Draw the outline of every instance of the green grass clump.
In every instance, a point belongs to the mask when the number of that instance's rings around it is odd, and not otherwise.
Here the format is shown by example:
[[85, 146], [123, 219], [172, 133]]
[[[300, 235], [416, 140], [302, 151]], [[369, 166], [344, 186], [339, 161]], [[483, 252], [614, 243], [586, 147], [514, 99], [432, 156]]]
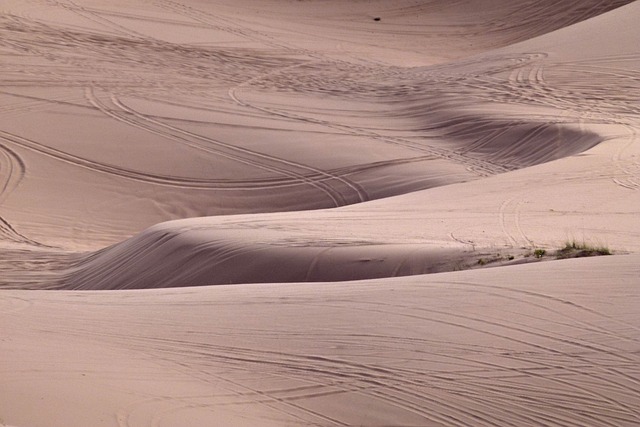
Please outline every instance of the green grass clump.
[[535, 257], [537, 258], [541, 258], [546, 254], [546, 250], [544, 249], [535, 249], [534, 254]]

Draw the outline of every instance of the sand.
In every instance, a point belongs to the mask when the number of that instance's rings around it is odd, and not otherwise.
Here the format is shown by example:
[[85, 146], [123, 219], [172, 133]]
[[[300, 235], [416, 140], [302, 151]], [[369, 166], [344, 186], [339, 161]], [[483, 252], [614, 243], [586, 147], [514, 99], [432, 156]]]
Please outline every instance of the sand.
[[[640, 2], [587, 0], [578, 4], [494, 0], [434, 1], [170, 1], [7, 1], [0, 6], [0, 315], [0, 426], [411, 425], [637, 425], [640, 421], [638, 390], [640, 247], [640, 51]], [[588, 246], [609, 248], [616, 256], [552, 261], [554, 251], [573, 241]]]

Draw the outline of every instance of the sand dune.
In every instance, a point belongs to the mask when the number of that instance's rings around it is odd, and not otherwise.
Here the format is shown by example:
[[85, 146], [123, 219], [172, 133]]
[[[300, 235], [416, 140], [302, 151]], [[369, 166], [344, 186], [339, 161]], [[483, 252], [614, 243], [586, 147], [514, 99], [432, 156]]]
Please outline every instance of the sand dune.
[[18, 426], [207, 426], [364, 425], [457, 426], [478, 425], [631, 426], [638, 423], [638, 343], [640, 338], [638, 278], [640, 257], [630, 255], [371, 281], [343, 283], [218, 286], [145, 291], [85, 292], [3, 291], [1, 316], [3, 353], [0, 412], [5, 420]]
[[[519, 2], [428, 2], [417, 8], [413, 2], [298, 2], [274, 2], [271, 6], [217, 2], [192, 5], [165, 1], [135, 6], [126, 3], [64, 2], [6, 3], [1, 28], [4, 52], [1, 127], [5, 161], [22, 165], [20, 173], [8, 174], [17, 190], [3, 192], [2, 217], [18, 231], [43, 244], [81, 249], [97, 249], [120, 241], [160, 221], [198, 216], [324, 208], [355, 203], [473, 179], [582, 151], [598, 141], [575, 133], [559, 151], [548, 148], [538, 157], [507, 153], [500, 147], [516, 138], [541, 132], [553, 137], [561, 130], [544, 119], [497, 117], [471, 97], [477, 95], [492, 101], [511, 89], [473, 78], [475, 72], [489, 79], [502, 68], [530, 72], [521, 61], [541, 62], [528, 50], [488, 57], [482, 56], [432, 68], [410, 68], [408, 64], [442, 62], [441, 49], [458, 58], [521, 40], [597, 14], [625, 2], [583, 2], [574, 8], [541, 2], [525, 7]], [[368, 15], [376, 11], [386, 18], [377, 23]], [[458, 50], [472, 38], [474, 46]], [[470, 8], [482, 15], [463, 13]]]
[[[7, 0], [0, 9], [0, 427], [391, 425], [430, 426], [583, 425], [630, 426], [640, 423], [638, 387], [640, 248], [640, 50], [640, 2], [587, 0], [579, 2], [476, 0], [446, 1], [331, 0], [199, 1]], [[533, 263], [535, 249], [547, 249], [547, 259], [568, 241], [609, 247], [617, 256]]]
[[[431, 190], [330, 211], [312, 211], [270, 215], [197, 218], [158, 225], [124, 243], [90, 256], [55, 285], [75, 289], [112, 289], [266, 282], [348, 280], [424, 273], [468, 267], [484, 257], [517, 257], [518, 261], [538, 247], [561, 247], [566, 240], [581, 239], [593, 245], [606, 245], [622, 251], [638, 250], [640, 199], [628, 197], [636, 187], [634, 169], [638, 147], [636, 139], [638, 81], [617, 66], [621, 61], [628, 70], [640, 66], [640, 57], [631, 53], [640, 34], [630, 23], [640, 10], [635, 4], [546, 37], [444, 66], [410, 71], [423, 77], [421, 90], [417, 77], [410, 93], [394, 93], [386, 98], [410, 97], [396, 112], [390, 106], [390, 117], [404, 119], [405, 131], [438, 135], [420, 139], [385, 135], [383, 130], [358, 128], [384, 144], [400, 145], [467, 168], [479, 175], [498, 175], [477, 182]], [[622, 32], [617, 43], [604, 53], [590, 47], [596, 37], [608, 29], [614, 17]], [[571, 46], [537, 55], [553, 36]], [[354, 185], [348, 188], [363, 200], [369, 200], [369, 192]], [[570, 82], [580, 72], [592, 67], [587, 79], [577, 84]], [[504, 172], [558, 159], [565, 159], [513, 173]], [[353, 129], [351, 125], [332, 118], [331, 127]], [[570, 157], [583, 151], [589, 160]], [[326, 119], [304, 118], [315, 124]], [[303, 113], [279, 112], [294, 117]], [[387, 175], [377, 170], [379, 181]]]

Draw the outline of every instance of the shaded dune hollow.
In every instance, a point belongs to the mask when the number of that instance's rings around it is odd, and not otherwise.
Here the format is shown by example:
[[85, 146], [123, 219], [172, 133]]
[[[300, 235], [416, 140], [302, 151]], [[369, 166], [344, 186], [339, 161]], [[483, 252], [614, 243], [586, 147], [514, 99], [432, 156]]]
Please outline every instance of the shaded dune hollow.
[[290, 246], [237, 241], [236, 239], [216, 239], [198, 229], [177, 230], [170, 223], [156, 226], [125, 242], [92, 255], [73, 268], [71, 273], [59, 284], [60, 288], [78, 290], [123, 289], [137, 289], [251, 283], [320, 282], [341, 281], [422, 274], [449, 270], [460, 254], [454, 249], [431, 248], [425, 245], [416, 245], [357, 242], [334, 243], [330, 242], [309, 242], [303, 246]]
[[[357, 280], [433, 273], [473, 267], [484, 253], [466, 245], [427, 241], [397, 242], [380, 230], [379, 239], [360, 236], [344, 223], [327, 235], [291, 233], [277, 221], [273, 223], [264, 215], [243, 216], [243, 221], [236, 223], [233, 216], [186, 219], [158, 224], [125, 241], [82, 257], [47, 283], [46, 288], [90, 290], [140, 289], [250, 283], [320, 282]], [[481, 161], [477, 167], [500, 167], [509, 170], [553, 160], [582, 152], [597, 145], [604, 137], [566, 125], [509, 121], [505, 123], [467, 116], [464, 120], [447, 124], [448, 136], [461, 147], [455, 151]], [[485, 248], [485, 253], [502, 260], [501, 248]]]

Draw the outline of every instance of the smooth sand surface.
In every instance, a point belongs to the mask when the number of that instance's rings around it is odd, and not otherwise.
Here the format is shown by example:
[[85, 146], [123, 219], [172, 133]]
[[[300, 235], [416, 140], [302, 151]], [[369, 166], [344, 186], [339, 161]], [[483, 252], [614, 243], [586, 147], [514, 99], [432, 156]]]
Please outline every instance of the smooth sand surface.
[[[35, 427], [77, 426], [346, 425], [383, 426], [487, 425], [630, 426], [640, 424], [640, 257], [640, 1], [537, 2], [493, 0], [440, 1], [244, 0], [119, 1], [89, 0], [7, 0], [0, 9], [0, 426]], [[616, 256], [545, 262], [568, 241], [612, 250]]]
[[376, 426], [499, 425], [630, 426], [639, 424], [640, 326], [639, 255], [572, 260], [442, 274], [348, 283], [244, 285], [126, 291], [3, 291], [1, 316], [3, 353], [0, 414], [16, 426], [232, 426], [357, 425]]

